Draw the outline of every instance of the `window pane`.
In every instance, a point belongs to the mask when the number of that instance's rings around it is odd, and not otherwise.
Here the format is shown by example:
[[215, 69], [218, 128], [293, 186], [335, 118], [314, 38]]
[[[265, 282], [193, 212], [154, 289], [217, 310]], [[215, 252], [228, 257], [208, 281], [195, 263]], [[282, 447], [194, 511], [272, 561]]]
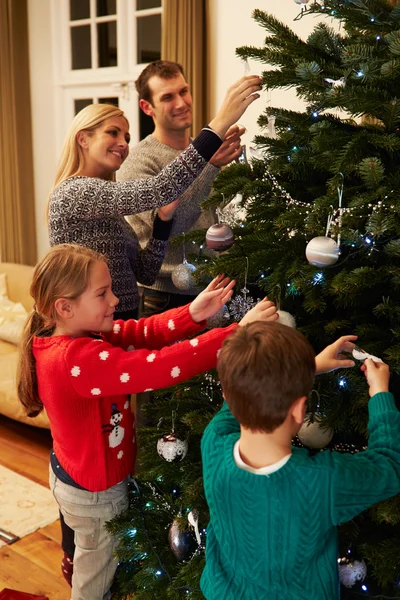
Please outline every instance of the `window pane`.
[[116, 14], [116, 0], [97, 0], [97, 16], [103, 16], [112, 15]]
[[70, 20], [75, 20], [82, 19], [90, 17], [90, 0], [70, 0]]
[[119, 98], [117, 97], [110, 97], [106, 98], [106, 97], [104, 98], [99, 98], [99, 103], [107, 104], [111, 104], [118, 107], [119, 105]]
[[105, 23], [101, 23], [97, 25], [98, 31], [98, 67], [112, 67], [117, 65], [117, 40], [116, 21]]
[[146, 63], [161, 59], [161, 15], [154, 15], [137, 19], [137, 38], [138, 42], [137, 49], [137, 63]]
[[161, 7], [161, 0], [137, 0], [137, 10], [141, 10], [146, 9], [157, 7]]
[[78, 99], [74, 100], [74, 108], [75, 112], [74, 113], [75, 115], [79, 112], [84, 108], [89, 105], [93, 103], [93, 99], [91, 98], [87, 98], [89, 99]]
[[91, 60], [91, 39], [90, 28], [89, 24], [84, 26], [72, 27], [71, 30], [72, 63], [72, 69], [82, 69], [91, 68], [92, 65]]

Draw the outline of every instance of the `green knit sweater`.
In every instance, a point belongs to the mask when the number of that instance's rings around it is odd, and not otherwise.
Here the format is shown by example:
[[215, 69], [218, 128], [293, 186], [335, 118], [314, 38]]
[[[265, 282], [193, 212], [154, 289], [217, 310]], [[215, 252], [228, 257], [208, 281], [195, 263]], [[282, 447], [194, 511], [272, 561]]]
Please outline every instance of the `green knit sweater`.
[[207, 600], [335, 600], [339, 598], [337, 525], [351, 519], [371, 505], [400, 492], [400, 416], [391, 393], [379, 393], [369, 400], [369, 442], [367, 450], [353, 455], [324, 451], [311, 457], [306, 449], [293, 448], [291, 457], [283, 467], [267, 476], [254, 474], [238, 467], [234, 461], [233, 448], [240, 436], [240, 426], [225, 404], [206, 429], [202, 441], [202, 453], [205, 491], [210, 510], [206, 552], [206, 566], [201, 579], [202, 591]]

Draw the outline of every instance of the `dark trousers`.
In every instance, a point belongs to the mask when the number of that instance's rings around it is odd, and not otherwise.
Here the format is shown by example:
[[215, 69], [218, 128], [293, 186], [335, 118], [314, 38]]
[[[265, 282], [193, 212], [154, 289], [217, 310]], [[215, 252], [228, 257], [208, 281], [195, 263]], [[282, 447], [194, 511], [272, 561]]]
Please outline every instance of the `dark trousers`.
[[[66, 553], [71, 557], [73, 557], [75, 552], [74, 531], [65, 523], [64, 518], [61, 512], [59, 512], [60, 521], [62, 534], [62, 543], [61, 541], [62, 550]], [[138, 319], [138, 310], [133, 310], [118, 313], [117, 311], [114, 315], [114, 320], [121, 320]]]

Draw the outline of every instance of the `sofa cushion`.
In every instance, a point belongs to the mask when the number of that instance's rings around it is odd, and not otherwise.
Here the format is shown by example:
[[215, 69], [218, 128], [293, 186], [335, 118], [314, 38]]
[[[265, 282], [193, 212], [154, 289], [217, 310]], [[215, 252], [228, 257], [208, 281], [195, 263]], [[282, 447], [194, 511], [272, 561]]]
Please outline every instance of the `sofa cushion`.
[[22, 334], [28, 314], [27, 312], [21, 303], [12, 301], [6, 296], [0, 294], [0, 339], [17, 345], [21, 341]]

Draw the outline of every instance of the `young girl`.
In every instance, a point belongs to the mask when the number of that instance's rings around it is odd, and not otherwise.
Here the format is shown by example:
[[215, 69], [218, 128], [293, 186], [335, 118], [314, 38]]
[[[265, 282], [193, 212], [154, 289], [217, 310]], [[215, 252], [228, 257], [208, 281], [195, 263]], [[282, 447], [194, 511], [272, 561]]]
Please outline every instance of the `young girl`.
[[[18, 374], [18, 389], [20, 400], [30, 416], [36, 416], [45, 406], [49, 418], [53, 440], [53, 450], [51, 454], [50, 485], [67, 524], [74, 530], [76, 546], [71, 600], [100, 600], [108, 595], [117, 564], [114, 554], [116, 540], [104, 529], [104, 524], [128, 507], [127, 478], [133, 469], [136, 453], [135, 421], [130, 409], [129, 394], [170, 386], [214, 367], [223, 340], [236, 328], [237, 324], [197, 335], [211, 316], [231, 297], [234, 282], [220, 275], [189, 305], [141, 320], [114, 321], [113, 317], [118, 301], [111, 288], [112, 283], [106, 260], [103, 256], [89, 249], [75, 245], [62, 244], [51, 249], [35, 268], [31, 290], [35, 305], [25, 328]], [[275, 305], [266, 299], [258, 303], [242, 320], [240, 325], [256, 320], [277, 320]], [[178, 341], [188, 336], [197, 336], [185, 341]]]

